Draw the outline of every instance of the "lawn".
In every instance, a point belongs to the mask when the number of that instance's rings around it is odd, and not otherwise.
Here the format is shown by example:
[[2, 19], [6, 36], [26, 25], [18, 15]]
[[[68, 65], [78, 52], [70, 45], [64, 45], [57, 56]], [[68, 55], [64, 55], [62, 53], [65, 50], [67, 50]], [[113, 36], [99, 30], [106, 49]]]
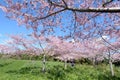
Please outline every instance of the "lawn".
[[69, 63], [67, 69], [64, 69], [64, 63], [60, 62], [49, 61], [46, 63], [46, 67], [47, 69], [45, 73], [44, 73], [41, 71], [42, 67], [42, 63], [41, 61], [27, 60], [21, 60], [5, 59], [0, 59], [0, 80], [120, 80], [120, 67], [115, 67], [114, 65], [115, 75], [114, 77], [111, 77], [110, 73], [109, 66], [104, 64], [96, 66], [96, 68], [91, 65], [87, 65], [83, 64], [85, 65], [78, 64], [73, 67], [69, 66], [71, 65]]

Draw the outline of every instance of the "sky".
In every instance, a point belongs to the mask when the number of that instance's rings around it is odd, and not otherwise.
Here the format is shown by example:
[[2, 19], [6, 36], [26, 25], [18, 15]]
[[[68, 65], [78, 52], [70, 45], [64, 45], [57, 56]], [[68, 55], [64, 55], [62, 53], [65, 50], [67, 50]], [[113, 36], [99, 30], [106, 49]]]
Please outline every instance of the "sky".
[[4, 42], [4, 40], [7, 40], [8, 38], [9, 33], [10, 35], [13, 34], [28, 34], [32, 31], [27, 29], [26, 30], [25, 26], [21, 26], [23, 25], [19, 26], [16, 21], [9, 19], [6, 17], [4, 12], [0, 9], [0, 44]]

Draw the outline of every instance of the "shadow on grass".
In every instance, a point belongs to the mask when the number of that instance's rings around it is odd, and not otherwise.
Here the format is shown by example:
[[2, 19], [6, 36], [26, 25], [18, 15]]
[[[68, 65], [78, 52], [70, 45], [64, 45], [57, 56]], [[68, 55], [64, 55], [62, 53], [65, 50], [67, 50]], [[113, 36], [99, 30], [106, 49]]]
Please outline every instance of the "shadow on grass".
[[0, 67], [4, 67], [12, 63], [13, 62], [8, 62], [10, 63], [5, 63], [1, 64], [0, 62]]
[[41, 67], [24, 67], [18, 70], [10, 70], [5, 73], [13, 74], [11, 73], [16, 74], [26, 74], [39, 75], [40, 73], [40, 71]]
[[[79, 80], [80, 79], [76, 79], [70, 78], [72, 79], [69, 78], [68, 74], [76, 74], [76, 71], [80, 72], [79, 71], [79, 69], [75, 67], [67, 66], [67, 69], [64, 68], [64, 66], [60, 65], [56, 66], [55, 66], [49, 69], [50, 70], [46, 73], [49, 75], [45, 76], [50, 80]], [[74, 77], [74, 76], [73, 75], [73, 77]]]
[[48, 70], [47, 74], [47, 78], [50, 80], [67, 80], [65, 76], [66, 76], [66, 72], [63, 67], [64, 66], [56, 66], [52, 67], [52, 68]]
[[120, 80], [120, 77], [116, 76], [113, 76], [113, 78], [110, 74], [109, 76], [107, 75], [99, 75], [98, 80]]
[[24, 67], [18, 70], [10, 70], [5, 73], [12, 74], [31, 74], [31, 75], [45, 77], [50, 80], [66, 80], [65, 77], [66, 75], [65, 74], [66, 72], [70, 72], [70, 70], [63, 70], [65, 69], [61, 66], [54, 66], [52, 67], [47, 69], [46, 72], [42, 72], [41, 68], [42, 70], [42, 67]]

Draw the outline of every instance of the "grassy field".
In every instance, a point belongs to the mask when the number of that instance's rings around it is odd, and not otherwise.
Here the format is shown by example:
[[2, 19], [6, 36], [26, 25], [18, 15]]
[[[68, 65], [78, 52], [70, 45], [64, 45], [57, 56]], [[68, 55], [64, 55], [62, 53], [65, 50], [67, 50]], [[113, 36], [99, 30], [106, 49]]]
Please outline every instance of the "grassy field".
[[71, 67], [69, 63], [68, 66], [68, 67], [65, 71], [64, 66], [64, 64], [60, 62], [47, 62], [46, 67], [47, 69], [45, 73], [44, 73], [41, 71], [42, 67], [42, 62], [40, 61], [23, 60], [19, 60], [7, 59], [3, 60], [5, 59], [0, 59], [0, 80], [120, 80], [120, 67], [114, 67], [115, 72], [115, 76], [113, 77], [111, 77], [109, 67], [108, 65], [100, 65], [95, 68], [91, 65], [82, 65], [78, 64], [74, 66], [76, 67]]

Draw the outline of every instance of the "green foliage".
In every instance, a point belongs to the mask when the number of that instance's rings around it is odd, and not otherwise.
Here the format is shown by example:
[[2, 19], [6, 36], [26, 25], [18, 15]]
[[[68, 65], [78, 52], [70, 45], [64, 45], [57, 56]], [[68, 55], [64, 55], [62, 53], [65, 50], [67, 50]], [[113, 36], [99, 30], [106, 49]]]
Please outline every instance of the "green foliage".
[[82, 59], [76, 60], [77, 63], [84, 64], [92, 64], [92, 61], [87, 58], [80, 58]]
[[113, 63], [115, 66], [119, 66], [120, 68], [120, 61], [118, 60], [114, 61]]
[[[0, 54], [0, 58], [3, 59], [10, 59], [23, 60], [42, 60], [43, 59], [43, 55], [41, 54], [42, 55], [37, 55], [29, 54], [23, 53], [25, 54], [12, 54], [14, 55], [10, 54]], [[54, 60], [53, 57], [52, 57], [48, 55], [46, 55], [46, 60]]]
[[23, 53], [25, 54], [19, 54], [13, 55], [12, 54], [10, 58], [15, 59], [28, 60], [40, 60], [41, 59], [39, 55], [35, 55], [27, 54]]
[[64, 69], [64, 63], [60, 62], [56, 62], [50, 61], [46, 63], [46, 69], [47, 69], [45, 73], [44, 73], [41, 71], [42, 67], [42, 63], [41, 61], [25, 60], [17, 60], [7, 59], [9, 60], [4, 59], [0, 59], [0, 80], [120, 80], [120, 67], [115, 67], [114, 65], [115, 75], [114, 77], [111, 77], [110, 72], [109, 66], [105, 64], [99, 65], [95, 68], [91, 65], [84, 64], [80, 65], [79, 63], [79, 65], [77, 64], [73, 67], [72, 68], [69, 64], [67, 68], [68, 69]]
[[[7, 54], [0, 54], [0, 58], [2, 58], [4, 56], [10, 55], [6, 58], [9, 59], [7, 58], [11, 59], [15, 59], [19, 60], [17, 59], [22, 60], [42, 60], [43, 59], [43, 55], [42, 54], [40, 55], [35, 55], [23, 53], [24, 54], [12, 54], [14, 55], [9, 54], [5, 55]], [[54, 60], [53, 57], [46, 55], [46, 60]]]
[[3, 54], [1, 53], [0, 53], [0, 57], [1, 59]]

